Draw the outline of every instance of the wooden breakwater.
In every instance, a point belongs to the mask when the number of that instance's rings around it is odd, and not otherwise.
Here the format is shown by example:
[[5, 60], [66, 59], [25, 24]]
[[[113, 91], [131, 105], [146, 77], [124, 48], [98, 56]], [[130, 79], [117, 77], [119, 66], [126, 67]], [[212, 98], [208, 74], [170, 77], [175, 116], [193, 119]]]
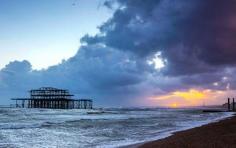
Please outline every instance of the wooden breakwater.
[[[235, 99], [233, 98], [228, 98], [227, 103], [223, 104], [221, 108], [216, 108], [208, 109], [204, 109], [203, 112], [210, 112], [208, 113], [213, 112], [235, 112], [236, 110]], [[232, 99], [232, 103], [231, 101]]]

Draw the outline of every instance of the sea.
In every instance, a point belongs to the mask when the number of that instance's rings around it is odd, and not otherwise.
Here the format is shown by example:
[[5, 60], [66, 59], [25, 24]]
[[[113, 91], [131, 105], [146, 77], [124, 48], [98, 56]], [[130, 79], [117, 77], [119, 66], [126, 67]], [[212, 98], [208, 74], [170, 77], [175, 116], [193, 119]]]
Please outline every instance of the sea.
[[108, 148], [119, 147], [163, 138], [169, 136], [174, 132], [188, 129], [206, 124], [211, 122], [215, 122], [233, 115], [225, 112], [213, 113], [203, 113], [201, 109], [193, 108], [195, 109], [182, 109], [160, 108], [109, 108], [105, 109], [83, 110], [74, 109], [72, 110], [37, 109], [18, 108], [0, 108], [0, 148], [91, 148]]

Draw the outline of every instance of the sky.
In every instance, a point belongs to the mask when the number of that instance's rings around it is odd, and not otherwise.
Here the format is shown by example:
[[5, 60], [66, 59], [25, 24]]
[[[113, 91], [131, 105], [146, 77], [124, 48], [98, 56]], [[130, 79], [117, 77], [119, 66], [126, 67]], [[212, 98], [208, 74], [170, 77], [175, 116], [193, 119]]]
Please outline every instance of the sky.
[[41, 1], [33, 0], [34, 1], [28, 0], [1, 0], [0, 11], [0, 53], [1, 51], [0, 60], [1, 58], [0, 68], [2, 68], [11, 61], [18, 60], [26, 60], [30, 61], [34, 69], [39, 69], [46, 68], [52, 65], [56, 65], [62, 61], [62, 59], [67, 59], [75, 54], [80, 46], [80, 38], [86, 34], [96, 34], [98, 31], [97, 27], [107, 20], [113, 12], [101, 6], [103, 4], [103, 0], [95, 0], [91, 3], [90, 1], [84, 0], [39, 0]]
[[0, 68], [0, 104], [10, 104], [9, 98], [16, 97], [23, 97], [27, 95], [27, 90], [44, 86], [49, 86], [69, 89], [78, 98], [92, 98], [96, 106], [104, 107], [151, 106], [161, 106], [176, 107], [210, 105], [222, 104], [226, 102], [227, 97], [235, 97], [236, 81], [235, 74], [236, 54], [235, 44], [236, 34], [236, 1], [232, 0], [223, 1], [219, 0], [128, 0], [93, 0], [89, 1], [83, 0], [66, 0], [16, 1], [1, 0], [0, 11]]

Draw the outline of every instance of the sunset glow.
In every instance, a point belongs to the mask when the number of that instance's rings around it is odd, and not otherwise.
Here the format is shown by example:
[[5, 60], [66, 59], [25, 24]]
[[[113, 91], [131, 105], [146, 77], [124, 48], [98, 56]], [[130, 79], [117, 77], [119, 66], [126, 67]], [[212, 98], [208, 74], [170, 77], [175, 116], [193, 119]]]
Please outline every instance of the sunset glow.
[[177, 108], [178, 107], [177, 103], [173, 103], [169, 105], [171, 108]]
[[224, 96], [234, 96], [235, 94], [236, 93], [232, 90], [225, 90], [217, 91], [209, 89], [202, 90], [194, 89], [188, 89], [190, 90], [182, 91], [176, 91], [165, 94], [166, 95], [154, 96], [149, 98], [150, 102], [157, 104], [159, 106], [164, 106], [174, 108], [192, 106], [212, 105], [220, 105], [224, 104], [227, 98]]
[[189, 101], [194, 100], [202, 99], [206, 97], [206, 94], [203, 92], [198, 91], [193, 89], [190, 90], [185, 92], [177, 91], [172, 94], [177, 97], [181, 97], [185, 99], [186, 100], [191, 100]]
[[225, 95], [226, 92], [221, 91], [220, 94], [217, 90], [217, 92], [207, 89], [208, 90], [204, 90], [190, 89], [191, 90], [183, 91], [176, 91], [169, 93], [165, 95], [157, 96], [151, 98], [151, 100], [153, 100], [162, 106], [166, 106], [174, 108], [186, 106], [196, 106], [200, 105], [205, 104], [205, 101], [209, 100], [213, 100], [212, 102], [218, 98], [221, 98], [222, 95]]

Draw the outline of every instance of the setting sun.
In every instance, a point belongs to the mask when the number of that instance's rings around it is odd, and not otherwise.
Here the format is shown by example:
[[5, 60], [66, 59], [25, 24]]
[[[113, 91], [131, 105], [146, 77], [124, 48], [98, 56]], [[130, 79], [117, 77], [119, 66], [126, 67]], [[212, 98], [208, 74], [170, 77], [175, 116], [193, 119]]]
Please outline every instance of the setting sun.
[[173, 108], [177, 108], [178, 107], [177, 103], [173, 103], [169, 105], [171, 106], [169, 107]]

